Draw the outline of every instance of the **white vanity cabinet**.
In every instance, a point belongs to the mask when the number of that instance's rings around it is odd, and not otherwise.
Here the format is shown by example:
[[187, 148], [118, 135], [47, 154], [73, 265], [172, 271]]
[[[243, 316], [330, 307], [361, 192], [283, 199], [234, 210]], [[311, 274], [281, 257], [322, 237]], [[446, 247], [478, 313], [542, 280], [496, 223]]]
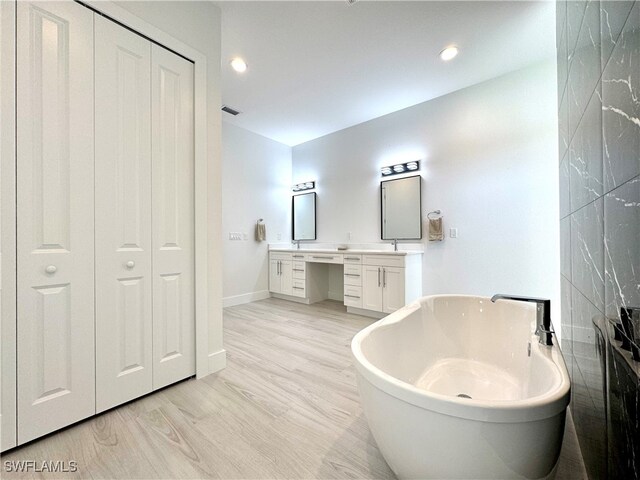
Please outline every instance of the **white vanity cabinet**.
[[286, 295], [293, 295], [293, 280], [292, 257], [292, 253], [271, 253], [270, 256], [269, 281], [269, 292]]
[[361, 263], [362, 261], [362, 256], [353, 254], [345, 254], [343, 258], [344, 264], [344, 278], [343, 282], [344, 288], [344, 304], [348, 307], [363, 308], [362, 298], [363, 272]]
[[392, 313], [411, 301], [415, 300], [420, 294], [415, 288], [417, 278], [422, 279], [412, 258], [417, 256], [382, 255], [363, 255], [363, 268], [362, 308], [387, 313]]
[[276, 250], [269, 253], [270, 275], [269, 291], [277, 297], [309, 304], [329, 298], [328, 291], [332, 289], [339, 290], [328, 275], [328, 264], [341, 264], [343, 269], [343, 302], [349, 312], [379, 317], [386, 313], [391, 313], [420, 297], [422, 293], [422, 252], [403, 252], [353, 251], [336, 253], [328, 250], [288, 250]]

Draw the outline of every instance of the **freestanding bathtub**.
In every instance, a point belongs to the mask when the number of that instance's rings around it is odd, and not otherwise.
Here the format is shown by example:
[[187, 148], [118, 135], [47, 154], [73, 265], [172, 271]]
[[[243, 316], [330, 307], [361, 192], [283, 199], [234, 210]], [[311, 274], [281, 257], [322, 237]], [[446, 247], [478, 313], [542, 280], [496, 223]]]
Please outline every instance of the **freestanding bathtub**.
[[374, 323], [357, 334], [352, 342], [361, 401], [372, 433], [386, 461], [398, 477], [427, 479], [552, 478], [561, 447], [570, 390], [569, 376], [558, 346], [541, 346], [535, 333], [536, 305], [504, 300], [493, 303], [488, 298], [456, 295], [427, 296]]

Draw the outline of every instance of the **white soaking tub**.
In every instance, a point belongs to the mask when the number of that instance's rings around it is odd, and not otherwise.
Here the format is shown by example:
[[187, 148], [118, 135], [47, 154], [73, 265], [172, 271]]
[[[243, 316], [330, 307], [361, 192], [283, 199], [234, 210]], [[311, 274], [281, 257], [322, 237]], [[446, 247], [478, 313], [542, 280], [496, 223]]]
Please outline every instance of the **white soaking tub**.
[[456, 295], [426, 296], [360, 331], [352, 340], [352, 351], [355, 358], [360, 396], [371, 431], [387, 463], [400, 478], [462, 479], [551, 478], [560, 452], [570, 391], [570, 380], [558, 346], [540, 345], [535, 334], [536, 310], [533, 304], [504, 300], [493, 303], [488, 298]]

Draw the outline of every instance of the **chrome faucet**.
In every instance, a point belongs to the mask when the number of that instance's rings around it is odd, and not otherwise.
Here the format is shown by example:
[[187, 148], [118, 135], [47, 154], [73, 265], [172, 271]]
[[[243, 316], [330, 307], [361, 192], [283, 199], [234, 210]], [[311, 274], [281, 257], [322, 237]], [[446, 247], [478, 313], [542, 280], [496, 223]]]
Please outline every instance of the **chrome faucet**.
[[546, 299], [541, 299], [529, 297], [504, 294], [496, 294], [491, 299], [492, 302], [502, 299], [529, 302], [537, 304], [537, 317], [535, 334], [539, 336], [539, 343], [549, 346], [553, 346], [552, 336], [553, 330], [551, 330], [551, 320], [550, 316], [551, 304], [550, 300]]
[[398, 251], [398, 241], [397, 239], [393, 239], [392, 242], [391, 242], [394, 248], [394, 251]]
[[293, 244], [296, 245], [296, 249], [300, 250], [300, 240], [293, 240]]

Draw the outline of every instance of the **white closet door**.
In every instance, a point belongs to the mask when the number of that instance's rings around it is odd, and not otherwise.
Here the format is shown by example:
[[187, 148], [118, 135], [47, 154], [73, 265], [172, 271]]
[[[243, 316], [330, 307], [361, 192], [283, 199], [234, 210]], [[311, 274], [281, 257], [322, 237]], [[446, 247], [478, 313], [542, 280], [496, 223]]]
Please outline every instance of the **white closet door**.
[[95, 42], [96, 182], [96, 403], [98, 413], [146, 393], [152, 390], [152, 275], [151, 224], [151, 176], [150, 65], [151, 45], [149, 41], [100, 16], [95, 15]]
[[94, 251], [93, 37], [93, 16], [89, 10], [73, 2], [17, 2], [17, 298], [18, 442], [23, 443], [91, 415], [95, 412], [94, 341]]
[[157, 389], [195, 374], [194, 233], [194, 79], [193, 64], [157, 45], [152, 45], [152, 93], [153, 223], [153, 388]]

